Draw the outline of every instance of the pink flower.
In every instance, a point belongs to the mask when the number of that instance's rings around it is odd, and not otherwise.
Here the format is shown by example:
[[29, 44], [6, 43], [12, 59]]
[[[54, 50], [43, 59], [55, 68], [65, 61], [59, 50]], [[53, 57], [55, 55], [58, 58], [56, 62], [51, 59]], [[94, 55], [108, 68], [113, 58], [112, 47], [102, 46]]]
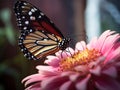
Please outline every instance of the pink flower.
[[27, 77], [21, 81], [25, 83], [26, 90], [120, 90], [120, 44], [119, 39], [120, 41], [120, 35], [114, 31], [107, 30], [98, 38], [94, 38], [89, 42], [91, 43], [87, 44], [83, 41], [77, 43], [74, 51], [72, 48], [67, 48], [64, 52], [60, 51], [55, 54], [55, 56], [52, 55], [47, 57], [47, 60], [45, 60], [45, 63], [49, 65], [48, 66], [40, 65], [36, 67], [38, 69], [38, 73]]

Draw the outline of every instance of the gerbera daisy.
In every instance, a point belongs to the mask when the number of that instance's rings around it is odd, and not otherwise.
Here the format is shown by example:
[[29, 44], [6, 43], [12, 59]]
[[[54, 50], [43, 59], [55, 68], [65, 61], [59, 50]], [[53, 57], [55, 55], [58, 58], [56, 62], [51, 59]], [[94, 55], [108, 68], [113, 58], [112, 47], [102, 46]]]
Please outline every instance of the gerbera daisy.
[[114, 31], [107, 30], [98, 38], [94, 38], [87, 44], [83, 41], [77, 43], [74, 51], [72, 48], [68, 48], [64, 51], [60, 51], [58, 52], [54, 55], [47, 56], [47, 60], [45, 60], [45, 63], [49, 65], [46, 66], [44, 65], [40, 65], [36, 67], [38, 69], [38, 73], [36, 74], [31, 75], [22, 80], [25, 84], [26, 90], [120, 90], [120, 44], [119, 39], [120, 41], [120, 35]]

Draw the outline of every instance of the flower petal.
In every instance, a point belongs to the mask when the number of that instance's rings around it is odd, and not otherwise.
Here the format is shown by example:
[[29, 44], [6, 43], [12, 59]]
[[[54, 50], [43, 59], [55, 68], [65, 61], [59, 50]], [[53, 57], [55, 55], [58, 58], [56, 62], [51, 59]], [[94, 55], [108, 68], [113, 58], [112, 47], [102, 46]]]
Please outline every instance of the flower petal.
[[29, 76], [23, 79], [22, 82], [22, 83], [25, 82], [25, 86], [26, 86], [34, 82], [39, 82], [45, 78], [41, 77], [43, 76], [39, 74], [36, 74]]
[[105, 61], [105, 63], [110, 61], [111, 60], [116, 60], [116, 58], [120, 57], [120, 47], [110, 53], [107, 57]]
[[44, 63], [48, 64], [49, 65], [54, 67], [58, 67], [59, 65], [60, 59], [58, 57], [50, 55], [51, 56], [47, 56], [47, 61], [46, 59]]
[[120, 90], [120, 83], [118, 82], [116, 82], [118, 81], [106, 75], [105, 77], [105, 75], [103, 76], [98, 77], [95, 83], [97, 88], [100, 90]]
[[80, 76], [80, 74], [76, 73], [75, 74], [69, 75], [69, 76], [70, 81], [74, 81], [73, 82], [77, 81]]
[[74, 50], [70, 47], [68, 47], [68, 49], [67, 47], [65, 51], [67, 52], [68, 56], [70, 56], [74, 54]]
[[76, 50], [80, 50], [81, 51], [85, 49], [86, 49], [86, 43], [83, 41], [79, 42], [78, 42], [75, 47]]
[[92, 49], [96, 47], [97, 39], [97, 37], [96, 37], [92, 38], [92, 39], [88, 45], [87, 46], [88, 49]]
[[90, 73], [94, 74], [95, 75], [100, 76], [101, 72], [101, 67], [99, 66], [95, 67], [97, 68], [91, 69], [90, 68]]
[[72, 48], [68, 47], [67, 49], [63, 51], [61, 49], [60, 51], [55, 53], [56, 56], [61, 60], [63, 58], [65, 58], [71, 56], [71, 54], [74, 54], [74, 50]]
[[101, 49], [102, 49], [105, 42], [106, 42], [106, 38], [109, 38], [107, 37], [114, 33], [116, 32], [114, 31], [107, 30], [103, 33], [102, 34], [98, 39], [97, 44], [96, 42], [96, 47], [95, 48], [101, 51]]
[[118, 77], [117, 76], [117, 72], [116, 68], [112, 66], [113, 67], [110, 67], [102, 71], [102, 73], [103, 73], [114, 78]]
[[77, 83], [76, 86], [77, 90], [86, 90], [87, 88], [87, 84], [91, 76], [92, 75], [88, 75], [87, 77]]
[[42, 90], [40, 87], [40, 83], [38, 82], [39, 83], [32, 84], [32, 85], [27, 87], [25, 90]]
[[51, 90], [49, 89], [54, 90], [56, 90], [65, 82], [69, 80], [69, 78], [67, 77], [53, 76], [55, 77], [49, 77], [49, 78], [44, 80], [44, 81], [41, 82], [41, 86], [43, 90]]
[[[104, 41], [104, 43], [101, 49], [101, 51], [103, 54], [107, 53], [105, 52], [113, 48], [115, 44], [114, 43], [118, 40], [119, 36], [119, 34], [114, 34], [116, 35], [113, 35], [106, 37], [106, 41]], [[110, 53], [110, 52], [109, 51], [109, 53]]]
[[82, 74], [84, 74], [88, 73], [88, 69], [89, 70], [87, 66], [85, 65], [78, 65], [80, 66], [76, 66], [74, 69]]
[[35, 67], [39, 70], [39, 72], [40, 74], [43, 70], [43, 72], [46, 71], [52, 71], [53, 72], [58, 70], [58, 68], [56, 68], [49, 66], [39, 65]]
[[75, 86], [74, 85], [71, 81], [69, 81], [65, 82], [65, 83], [61, 85], [59, 90], [76, 90]]

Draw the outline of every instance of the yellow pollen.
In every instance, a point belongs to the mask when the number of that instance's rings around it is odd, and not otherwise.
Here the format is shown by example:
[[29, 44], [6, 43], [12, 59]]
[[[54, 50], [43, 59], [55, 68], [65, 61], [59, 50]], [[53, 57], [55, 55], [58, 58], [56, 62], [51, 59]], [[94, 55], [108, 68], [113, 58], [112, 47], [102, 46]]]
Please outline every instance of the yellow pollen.
[[92, 49], [90, 50], [86, 48], [84, 51], [79, 51], [70, 57], [65, 58], [61, 60], [60, 64], [59, 62], [60, 68], [60, 70], [63, 71], [72, 71], [70, 70], [74, 71], [74, 67], [80, 65], [87, 65], [91, 62], [96, 60], [96, 58], [98, 58], [101, 54], [98, 50]]

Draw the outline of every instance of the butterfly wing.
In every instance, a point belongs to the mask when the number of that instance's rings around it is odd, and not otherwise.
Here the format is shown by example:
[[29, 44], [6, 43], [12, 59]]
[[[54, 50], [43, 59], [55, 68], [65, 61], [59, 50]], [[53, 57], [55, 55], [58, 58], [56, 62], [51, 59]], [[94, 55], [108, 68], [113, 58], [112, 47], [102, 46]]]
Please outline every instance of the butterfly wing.
[[29, 58], [30, 59], [34, 59], [34, 60], [43, 58], [44, 57], [47, 55], [54, 53], [59, 50], [58, 41], [59, 43], [62, 39], [57, 36], [52, 35], [46, 32], [36, 31], [34, 33], [30, 33], [30, 34], [26, 36], [24, 40], [19, 42], [20, 46], [21, 47], [23, 52], [24, 52], [25, 56]]
[[58, 44], [62, 41], [63, 37], [64, 38], [62, 34], [50, 20], [47, 16], [43, 14], [40, 10], [31, 4], [25, 1], [17, 1], [17, 3], [15, 5], [15, 13], [17, 17], [17, 20], [19, 28], [20, 28], [21, 34], [19, 38], [19, 45], [24, 54], [28, 59], [32, 59], [36, 60], [37, 59], [42, 59], [40, 58], [47, 56], [45, 55], [51, 54], [59, 50]]

